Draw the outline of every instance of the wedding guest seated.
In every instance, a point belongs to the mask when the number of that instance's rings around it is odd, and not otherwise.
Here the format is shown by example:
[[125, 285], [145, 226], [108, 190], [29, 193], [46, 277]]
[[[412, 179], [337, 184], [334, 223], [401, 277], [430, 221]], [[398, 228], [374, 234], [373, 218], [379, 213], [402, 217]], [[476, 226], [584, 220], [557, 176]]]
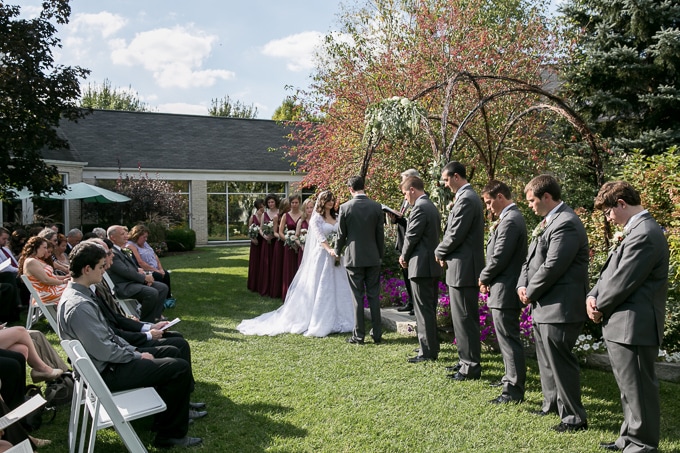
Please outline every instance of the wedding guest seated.
[[113, 261], [108, 273], [115, 286], [116, 293], [123, 298], [132, 298], [140, 302], [141, 306], [140, 320], [146, 322], [156, 322], [161, 319], [165, 300], [167, 299], [168, 287], [163, 283], [155, 281], [152, 275], [147, 275], [135, 260], [131, 250], [126, 247], [128, 236], [127, 230], [119, 225], [113, 225], [107, 231], [108, 237], [114, 245], [113, 252]]
[[47, 240], [48, 244], [47, 244], [50, 254], [50, 259], [45, 260], [52, 266], [56, 274], [61, 275], [68, 275], [68, 266], [64, 266], [56, 260], [55, 254], [57, 250], [59, 238], [59, 233], [54, 231], [52, 228], [45, 228], [39, 232], [37, 236], [41, 237]]
[[25, 359], [31, 369], [30, 375], [33, 382], [40, 382], [55, 379], [63, 374], [63, 370], [49, 367], [40, 357], [28, 332], [24, 327], [17, 326], [0, 329], [0, 349], [12, 351], [20, 353]]
[[99, 227], [97, 227], [93, 229], [92, 232], [94, 234], [101, 239], [106, 239], [107, 237], [107, 230], [104, 230], [106, 229]]
[[15, 258], [19, 256], [25, 244], [29, 237], [28, 233], [23, 229], [17, 229], [12, 232], [9, 242], [9, 249]]
[[65, 253], [68, 254], [72, 249], [76, 245], [83, 240], [83, 234], [80, 229], [74, 228], [69, 231], [66, 236], [67, 245]]
[[18, 262], [7, 246], [10, 235], [9, 231], [0, 226], [0, 261], [9, 263], [0, 273], [0, 322], [14, 322], [19, 321], [19, 308], [20, 304], [19, 291], [17, 283], [18, 267]]
[[110, 390], [114, 392], [143, 387], [154, 387], [167, 406], [166, 410], [155, 415], [154, 427], [156, 431], [155, 446], [162, 448], [180, 446], [187, 447], [201, 444], [202, 438], [187, 436], [190, 414], [191, 369], [187, 361], [177, 357], [177, 349], [170, 346], [163, 346], [135, 348], [111, 330], [98, 306], [94, 301], [90, 287], [100, 282], [104, 273], [106, 252], [103, 247], [91, 242], [84, 242], [77, 245], [70, 254], [72, 279], [62, 297], [57, 314], [60, 338], [79, 340]]
[[20, 274], [25, 274], [28, 278], [44, 303], [58, 302], [61, 295], [66, 287], [66, 282], [70, 277], [56, 275], [53, 268], [48, 262], [51, 257], [46, 240], [38, 236], [33, 236], [26, 243], [20, 257], [19, 264]]
[[151, 272], [155, 281], [161, 282], [168, 286], [168, 290], [167, 299], [165, 303], [166, 307], [175, 305], [176, 301], [172, 294], [170, 280], [170, 272], [164, 269], [158, 256], [154, 250], [148, 243], [149, 229], [145, 226], [140, 224], [133, 227], [129, 233], [127, 246], [132, 252], [139, 266], [146, 272]]
[[57, 246], [53, 250], [52, 256], [55, 269], [63, 270], [64, 275], [68, 275], [69, 264], [68, 255], [66, 251], [68, 245], [67, 238], [63, 234], [59, 233], [57, 236]]

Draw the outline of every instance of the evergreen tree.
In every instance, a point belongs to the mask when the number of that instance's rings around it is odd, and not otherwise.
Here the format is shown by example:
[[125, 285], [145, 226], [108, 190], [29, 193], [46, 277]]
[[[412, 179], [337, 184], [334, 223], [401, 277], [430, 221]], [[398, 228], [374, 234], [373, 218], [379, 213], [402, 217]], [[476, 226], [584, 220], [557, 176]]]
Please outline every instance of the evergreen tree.
[[622, 0], [568, 0], [561, 9], [567, 34], [565, 41], [570, 44], [562, 71], [564, 96], [569, 98], [595, 131], [608, 141], [612, 150], [628, 152], [636, 148], [641, 149], [647, 154], [658, 154], [680, 141], [680, 29], [680, 0], [646, 1]]
[[101, 86], [89, 84], [81, 99], [81, 106], [87, 108], [92, 108], [108, 110], [114, 110], [144, 112], [149, 110], [148, 105], [140, 100], [138, 92], [133, 92], [131, 87], [127, 90], [112, 88], [111, 81], [106, 78]]
[[258, 111], [257, 107], [252, 104], [248, 106], [240, 102], [241, 101], [232, 102], [228, 95], [221, 99], [212, 99], [210, 108], [208, 113], [212, 116], [226, 117], [251, 119], [256, 118]]

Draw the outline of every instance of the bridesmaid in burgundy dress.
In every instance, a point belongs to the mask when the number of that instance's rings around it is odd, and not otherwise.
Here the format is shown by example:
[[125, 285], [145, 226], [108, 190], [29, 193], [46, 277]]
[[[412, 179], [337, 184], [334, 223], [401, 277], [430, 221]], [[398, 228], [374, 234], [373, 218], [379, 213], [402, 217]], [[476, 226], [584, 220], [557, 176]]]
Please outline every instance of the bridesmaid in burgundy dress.
[[262, 218], [264, 211], [264, 200], [258, 199], [253, 203], [256, 211], [249, 220], [248, 225], [250, 231], [252, 225], [258, 226], [257, 237], [251, 237], [251, 242], [249, 258], [249, 263], [247, 284], [247, 288], [251, 291], [258, 292], [258, 285], [260, 266], [260, 261], [262, 244], [265, 242], [261, 237], [259, 228], [262, 222]]
[[304, 243], [300, 241], [301, 236], [305, 236], [309, 228], [309, 220], [313, 214], [315, 201], [310, 197], [305, 200], [302, 204], [302, 213], [300, 218], [297, 224], [296, 231], [297, 240], [298, 246], [298, 268], [301, 263], [304, 251]]
[[285, 198], [280, 201], [278, 215], [274, 217], [274, 229], [275, 241], [269, 277], [269, 296], [273, 298], [281, 298], [282, 288], [283, 263], [284, 245], [284, 239], [279, 233], [279, 228], [281, 217], [290, 210], [290, 205], [287, 198]]
[[297, 243], [289, 244], [285, 243], [287, 232], [293, 232], [287, 235], [295, 234], [297, 224], [301, 216], [300, 206], [301, 196], [297, 194], [292, 194], [288, 199], [290, 206], [290, 211], [282, 214], [279, 226], [279, 236], [284, 239], [284, 245], [282, 272], [282, 292], [281, 297], [285, 300], [288, 289], [298, 269], [298, 248]]
[[265, 199], [266, 209], [262, 216], [262, 223], [260, 233], [263, 243], [261, 247], [260, 266], [258, 276], [258, 291], [261, 296], [265, 296], [269, 295], [269, 287], [271, 264], [273, 256], [275, 240], [273, 228], [271, 233], [266, 234], [261, 230], [265, 225], [274, 220], [278, 215], [278, 199], [276, 195], [272, 194], [268, 194]]

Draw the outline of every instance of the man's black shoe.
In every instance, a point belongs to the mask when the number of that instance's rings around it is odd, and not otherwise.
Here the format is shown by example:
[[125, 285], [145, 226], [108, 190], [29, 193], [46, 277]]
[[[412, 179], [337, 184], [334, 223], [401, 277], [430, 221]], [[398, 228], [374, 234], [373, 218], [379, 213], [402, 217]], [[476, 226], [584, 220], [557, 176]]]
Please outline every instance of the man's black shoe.
[[154, 442], [154, 446], [161, 448], [186, 447], [196, 446], [202, 443], [203, 439], [198, 437], [190, 437], [186, 436], [181, 438], [168, 438], [157, 436]]
[[189, 419], [191, 419], [195, 420], [207, 416], [208, 412], [206, 411], [199, 411], [190, 409], [189, 412]]
[[460, 373], [461, 372], [456, 372], [455, 374], [451, 374], [447, 375], [447, 378], [456, 381], [479, 380], [481, 378], [477, 377], [469, 377], [468, 375]]
[[541, 417], [550, 415], [550, 412], [548, 412], [544, 411], [540, 409], [538, 410], [531, 410], [530, 413]]
[[504, 404], [513, 403], [518, 404], [523, 402], [523, 398], [517, 399], [515, 399], [510, 396], [506, 394], [502, 394], [499, 396], [489, 401], [492, 404]]
[[603, 442], [599, 444], [599, 447], [605, 450], [610, 451], [621, 451], [621, 449], [617, 446], [615, 442], [609, 443]]
[[412, 309], [409, 313], [410, 316], [414, 316], [415, 314], [413, 310]]
[[408, 304], [401, 307], [397, 308], [397, 311], [400, 312], [409, 312], [413, 311], [413, 306], [412, 304]]
[[364, 340], [353, 337], [348, 337], [346, 340], [347, 343], [354, 344], [364, 345]]
[[584, 431], [588, 429], [587, 421], [576, 424], [569, 424], [561, 422], [561, 423], [552, 427], [553, 430], [559, 433], [569, 432]]
[[436, 360], [436, 359], [419, 355], [419, 356], [412, 357], [407, 360], [409, 364], [410, 363], [418, 363], [428, 361], [432, 361]]
[[491, 387], [501, 387], [503, 386], [503, 382], [501, 381], [498, 381], [494, 382], [490, 382], [489, 385]]
[[447, 372], [454, 373], [458, 372], [461, 368], [463, 366], [459, 363], [453, 366], [447, 366], [446, 369]]
[[206, 408], [206, 404], [202, 402], [191, 402], [189, 403], [189, 407], [190, 409], [199, 410], [204, 409]]

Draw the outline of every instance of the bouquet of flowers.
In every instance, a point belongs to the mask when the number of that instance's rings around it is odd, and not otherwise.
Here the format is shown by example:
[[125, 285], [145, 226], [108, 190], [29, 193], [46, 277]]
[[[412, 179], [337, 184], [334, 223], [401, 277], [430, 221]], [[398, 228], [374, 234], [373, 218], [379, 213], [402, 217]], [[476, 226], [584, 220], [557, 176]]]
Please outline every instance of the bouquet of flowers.
[[303, 229], [300, 230], [300, 234], [298, 237], [299, 242], [304, 246], [306, 242], [306, 236], [308, 232], [308, 230], [303, 228]]
[[273, 221], [268, 221], [270, 222], [264, 223], [260, 226], [262, 233], [265, 236], [272, 236], [273, 234]]
[[284, 240], [284, 245], [290, 247], [294, 249], [297, 249], [297, 237], [294, 230], [287, 230], [285, 231]]
[[259, 235], [260, 228], [256, 223], [255, 225], [254, 223], [249, 226], [248, 231], [248, 236], [252, 239], [256, 239]]
[[336, 234], [335, 232], [330, 234], [326, 237], [326, 241], [330, 247], [334, 249], [337, 243], [337, 238], [338, 240], [337, 232]]

